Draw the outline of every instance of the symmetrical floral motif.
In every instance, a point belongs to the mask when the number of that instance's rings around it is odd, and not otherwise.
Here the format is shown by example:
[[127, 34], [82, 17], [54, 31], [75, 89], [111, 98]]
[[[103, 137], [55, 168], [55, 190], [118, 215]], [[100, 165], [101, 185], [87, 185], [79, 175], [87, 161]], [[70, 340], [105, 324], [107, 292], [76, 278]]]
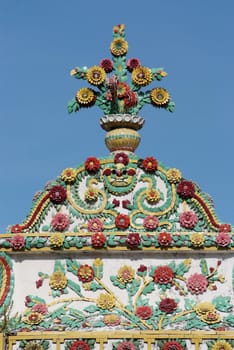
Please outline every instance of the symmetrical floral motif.
[[148, 157], [146, 158], [142, 161], [141, 166], [145, 171], [150, 172], [154, 172], [157, 168], [158, 164], [157, 160], [153, 157]]
[[[71, 70], [70, 74], [76, 78], [86, 80], [93, 86], [97, 87], [100, 91], [95, 91], [88, 88], [82, 88], [77, 92], [75, 97], [69, 102], [68, 107], [69, 113], [79, 111], [80, 108], [87, 107], [96, 104], [103, 110], [105, 115], [124, 113], [128, 112], [131, 115], [137, 115], [139, 110], [147, 103], [155, 106], [162, 107], [169, 111], [173, 112], [175, 107], [174, 103], [170, 100], [170, 96], [166, 89], [159, 87], [154, 88], [149, 91], [138, 91], [143, 87], [148, 85], [155, 80], [161, 81], [168, 74], [160, 68], [150, 68], [143, 66], [138, 58], [131, 58], [126, 61], [126, 55], [128, 51], [128, 43], [125, 39], [125, 26], [121, 25], [122, 31], [116, 30], [116, 25], [113, 29], [113, 39], [110, 45], [110, 51], [112, 55], [112, 59], [106, 58], [102, 59], [98, 66], [94, 66], [88, 69], [87, 67], [77, 67]], [[131, 75], [131, 82], [127, 84], [128, 78], [130, 80]], [[109, 77], [106, 74], [111, 73]]]
[[102, 231], [103, 227], [103, 221], [98, 218], [94, 218], [89, 220], [87, 225], [88, 231], [94, 232], [98, 232]]
[[143, 224], [146, 229], [150, 231], [154, 230], [158, 227], [159, 221], [156, 216], [149, 215], [144, 218]]
[[153, 315], [153, 311], [151, 307], [147, 306], [138, 306], [136, 309], [136, 315], [140, 318], [144, 320], [148, 319]]
[[71, 168], [66, 168], [66, 170], [65, 168], [61, 174], [61, 178], [64, 182], [69, 184], [74, 182], [76, 178], [76, 174], [77, 176], [75, 169]]
[[52, 289], [62, 290], [66, 287], [67, 283], [67, 279], [65, 275], [62, 271], [55, 271], [50, 277], [50, 279], [49, 284]]
[[177, 192], [181, 198], [185, 199], [193, 197], [194, 193], [195, 193], [195, 189], [194, 185], [191, 181], [183, 180], [178, 184], [177, 188]]
[[169, 247], [172, 241], [172, 238], [170, 234], [166, 232], [162, 231], [164, 232], [159, 233], [158, 238], [157, 237], [158, 242], [161, 247]]

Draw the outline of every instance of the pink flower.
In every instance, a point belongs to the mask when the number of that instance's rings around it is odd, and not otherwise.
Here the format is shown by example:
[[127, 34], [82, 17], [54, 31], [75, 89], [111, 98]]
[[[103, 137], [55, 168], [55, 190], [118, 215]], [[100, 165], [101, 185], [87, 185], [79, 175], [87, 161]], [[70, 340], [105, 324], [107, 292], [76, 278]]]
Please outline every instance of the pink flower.
[[136, 248], [140, 245], [141, 241], [141, 238], [139, 234], [137, 233], [131, 233], [127, 236], [126, 240], [126, 244], [128, 248], [132, 249]]
[[35, 312], [41, 313], [41, 314], [45, 315], [48, 311], [48, 309], [46, 305], [42, 303], [37, 303], [39, 304], [35, 304], [32, 308], [32, 311]]
[[10, 240], [11, 245], [14, 250], [21, 250], [23, 247], [24, 249], [25, 241], [24, 237], [20, 234], [17, 234], [12, 238]]
[[94, 218], [89, 220], [87, 225], [88, 231], [94, 232], [98, 232], [102, 231], [103, 227], [103, 222], [98, 218]]
[[208, 281], [206, 277], [202, 274], [195, 273], [189, 277], [186, 284], [188, 289], [191, 293], [192, 294], [197, 294], [195, 295], [202, 294], [207, 290], [208, 285]]
[[224, 232], [219, 232], [216, 237], [215, 241], [217, 245], [221, 247], [225, 247], [229, 245], [231, 241], [231, 239], [228, 233]]
[[146, 229], [152, 231], [150, 230], [155, 230], [158, 226], [159, 222], [156, 216], [153, 216], [149, 215], [144, 218], [143, 224]]
[[188, 229], [193, 229], [196, 225], [198, 221], [198, 218], [196, 214], [192, 211], [186, 211], [181, 214], [180, 213], [179, 221], [181, 226]]
[[56, 214], [55, 214], [53, 218], [51, 223], [54, 229], [62, 232], [63, 231], [69, 226], [70, 222], [69, 218], [66, 214], [58, 213]]

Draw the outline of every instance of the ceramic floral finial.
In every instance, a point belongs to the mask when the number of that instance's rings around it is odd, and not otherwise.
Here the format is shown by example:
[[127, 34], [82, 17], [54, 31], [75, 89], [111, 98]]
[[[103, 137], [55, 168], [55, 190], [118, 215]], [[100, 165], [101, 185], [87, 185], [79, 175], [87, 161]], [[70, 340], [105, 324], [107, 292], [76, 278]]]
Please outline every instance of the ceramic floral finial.
[[127, 59], [126, 55], [128, 51], [128, 43], [125, 39], [125, 26], [123, 24], [114, 26], [113, 31], [113, 39], [110, 45], [110, 49], [113, 59], [107, 58], [102, 59], [99, 64], [89, 68], [85, 67], [77, 67], [71, 70], [71, 75], [78, 79], [86, 80], [94, 88], [84, 87], [77, 91], [75, 97], [68, 103], [68, 113], [79, 111], [80, 108], [89, 107], [96, 105], [102, 109], [105, 115], [116, 114], [124, 114], [137, 115], [140, 109], [146, 104], [151, 104], [156, 107], [163, 108], [171, 112], [174, 111], [175, 105], [171, 100], [168, 92], [165, 88], [159, 87], [155, 87], [150, 90], [141, 90], [153, 82], [155, 80], [160, 81], [168, 74], [161, 68], [150, 68], [143, 66], [138, 58], [133, 58]]

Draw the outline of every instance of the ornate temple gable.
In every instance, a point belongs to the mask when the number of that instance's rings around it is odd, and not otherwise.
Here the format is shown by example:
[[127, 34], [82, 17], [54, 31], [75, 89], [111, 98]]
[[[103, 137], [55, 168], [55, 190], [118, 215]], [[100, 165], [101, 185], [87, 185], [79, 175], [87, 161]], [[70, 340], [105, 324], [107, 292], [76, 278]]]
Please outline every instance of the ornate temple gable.
[[[15, 249], [32, 248], [59, 248], [114, 247], [133, 249], [151, 248], [180, 247], [194, 248], [201, 247], [234, 247], [234, 241], [230, 233], [231, 229], [230, 225], [220, 223], [215, 214], [211, 198], [194, 183], [183, 178], [181, 173], [178, 169], [166, 167], [152, 156], [141, 159], [134, 154], [123, 152], [111, 153], [109, 157], [101, 159], [89, 156], [84, 163], [76, 168], [66, 168], [57, 179], [47, 184], [44, 190], [36, 194], [30, 214], [23, 223], [15, 225], [10, 228], [11, 233], [20, 235], [25, 241], [21, 248], [17, 248], [16, 236], [8, 241], [8, 245], [2, 240], [1, 245]], [[37, 234], [41, 234], [41, 240], [30, 238], [23, 234]]]
[[81, 87], [68, 105], [68, 112], [77, 112], [94, 105], [99, 106], [104, 113], [100, 120], [101, 127], [106, 131], [105, 142], [111, 154], [104, 158], [89, 157], [76, 168], [65, 168], [55, 180], [46, 184], [45, 188], [34, 196], [31, 210], [25, 220], [8, 228], [8, 232], [0, 237], [0, 348], [10, 350], [138, 350], [142, 349], [173, 350], [231, 350], [234, 346], [234, 317], [233, 313], [234, 295], [234, 272], [233, 263], [234, 237], [231, 225], [218, 221], [213, 206], [212, 199], [192, 181], [185, 178], [179, 169], [167, 167], [154, 156], [150, 155], [142, 159], [135, 153], [140, 141], [139, 130], [144, 126], [144, 119], [137, 114], [147, 102], [157, 109], [175, 110], [168, 90], [159, 86], [146, 90], [151, 83], [161, 81], [168, 74], [161, 68], [150, 68], [143, 66], [138, 58], [126, 58], [128, 43], [125, 38], [124, 25], [116, 25], [113, 30], [113, 39], [110, 46], [112, 58], [103, 58], [99, 64], [89, 68], [79, 66], [70, 72], [75, 78], [87, 81], [92, 87]]

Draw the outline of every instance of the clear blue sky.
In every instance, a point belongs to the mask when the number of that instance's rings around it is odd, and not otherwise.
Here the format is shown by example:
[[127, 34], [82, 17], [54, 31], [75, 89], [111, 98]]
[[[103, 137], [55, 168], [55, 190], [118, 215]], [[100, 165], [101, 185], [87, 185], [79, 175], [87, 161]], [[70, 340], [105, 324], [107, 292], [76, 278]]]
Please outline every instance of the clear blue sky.
[[114, 24], [125, 23], [129, 50], [128, 57], [138, 57], [146, 67], [163, 67], [168, 72], [168, 76], [161, 85], [167, 88], [176, 104], [175, 114], [149, 107], [143, 109], [141, 114], [147, 121], [141, 132], [142, 142], [136, 153], [141, 157], [154, 156], [166, 165], [180, 169], [184, 177], [192, 180], [213, 197], [217, 214], [221, 221], [234, 224], [234, 161], [233, 157], [234, 141], [233, 131], [234, 121], [233, 105], [234, 97], [234, 2], [230, 0], [223, 1], [199, 0], [194, 1], [180, 0], [117, 1], [39, 0], [2, 0], [0, 4], [0, 101], [0, 116], [1, 120], [0, 137], [1, 161], [0, 184], [0, 232], [4, 232], [7, 225], [21, 222], [28, 213], [34, 193], [43, 188], [47, 181], [56, 177], [65, 167], [74, 167], [81, 163], [89, 156], [101, 157], [108, 154], [104, 141], [105, 132], [98, 126], [102, 111], [96, 107], [71, 115], [67, 114], [66, 105], [83, 83], [69, 76], [69, 71], [76, 66], [90, 66], [99, 64], [101, 58], [110, 57], [109, 46], [112, 39], [112, 28]]

